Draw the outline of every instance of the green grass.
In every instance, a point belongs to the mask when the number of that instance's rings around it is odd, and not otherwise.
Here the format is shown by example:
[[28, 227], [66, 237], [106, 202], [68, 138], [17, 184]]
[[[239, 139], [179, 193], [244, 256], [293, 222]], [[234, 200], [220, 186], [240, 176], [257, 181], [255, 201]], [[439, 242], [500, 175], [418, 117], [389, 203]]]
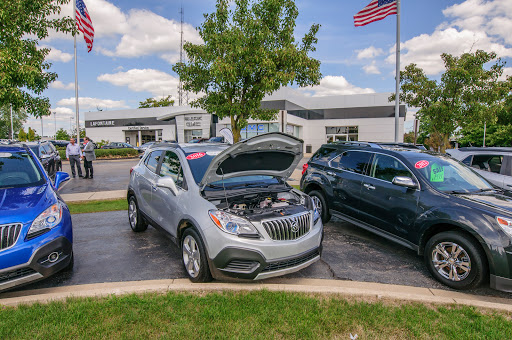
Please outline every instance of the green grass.
[[53, 302], [46, 304], [25, 305], [0, 309], [0, 339], [142, 339], [153, 338], [176, 339], [330, 339], [334, 338], [349, 339], [350, 334], [357, 334], [360, 339], [383, 338], [408, 339], [412, 338], [435, 339], [510, 339], [512, 329], [511, 314], [495, 312], [482, 313], [472, 307], [429, 306], [405, 303], [397, 305], [374, 302], [348, 301], [338, 296], [316, 296], [294, 293], [257, 291], [246, 293], [202, 293], [198, 294], [169, 292], [165, 295], [153, 294], [71, 299], [66, 302]]
[[292, 185], [292, 187], [298, 190], [300, 190], [300, 186], [298, 185]]
[[128, 210], [128, 205], [126, 197], [121, 199], [113, 200], [100, 200], [80, 202], [71, 202], [67, 204], [71, 213], [72, 214], [89, 213], [110, 211], [123, 210]]

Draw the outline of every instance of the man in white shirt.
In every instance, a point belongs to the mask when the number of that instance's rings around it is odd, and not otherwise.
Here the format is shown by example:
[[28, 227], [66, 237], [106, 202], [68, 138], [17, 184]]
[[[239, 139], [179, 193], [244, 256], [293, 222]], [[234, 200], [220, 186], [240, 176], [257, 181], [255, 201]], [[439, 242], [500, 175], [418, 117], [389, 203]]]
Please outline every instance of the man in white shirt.
[[81, 168], [80, 164], [80, 160], [83, 156], [82, 157], [82, 152], [79, 145], [75, 143], [75, 139], [71, 138], [69, 143], [66, 148], [66, 157], [67, 159], [70, 163], [71, 170], [73, 178], [76, 178], [75, 169], [75, 165], [76, 165], [79, 177], [83, 177]]

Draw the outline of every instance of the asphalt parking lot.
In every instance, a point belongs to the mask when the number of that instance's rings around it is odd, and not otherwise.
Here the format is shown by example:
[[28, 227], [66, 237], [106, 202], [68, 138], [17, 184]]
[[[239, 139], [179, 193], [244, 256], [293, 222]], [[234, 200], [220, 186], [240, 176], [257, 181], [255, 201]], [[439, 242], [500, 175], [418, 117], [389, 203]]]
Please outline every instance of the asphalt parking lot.
[[[177, 247], [162, 233], [150, 227], [144, 233], [133, 233], [129, 226], [126, 211], [109, 212], [73, 215], [75, 267], [72, 272], [59, 273], [52, 277], [17, 289], [32, 289], [92, 283], [181, 278], [187, 278], [181, 262], [181, 254]], [[409, 249], [394, 244], [345, 222], [334, 220], [325, 225], [324, 251], [320, 261], [301, 271], [285, 276], [285, 278], [294, 278], [298, 277], [371, 282], [406, 285], [420, 287], [448, 289], [431, 278], [423, 263], [422, 259]], [[512, 294], [499, 292], [486, 287], [471, 291], [471, 294], [512, 298]], [[268, 279], [269, 284], [274, 279]]]

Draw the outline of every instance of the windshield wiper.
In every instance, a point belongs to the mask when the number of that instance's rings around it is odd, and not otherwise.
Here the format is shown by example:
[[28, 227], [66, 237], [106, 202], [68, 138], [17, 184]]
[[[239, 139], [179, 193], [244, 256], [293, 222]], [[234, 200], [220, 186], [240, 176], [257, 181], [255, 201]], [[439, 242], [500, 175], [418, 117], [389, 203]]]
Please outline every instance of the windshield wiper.
[[450, 191], [444, 191], [445, 193], [452, 194], [466, 194], [471, 193], [467, 191], [457, 190], [452, 190]]

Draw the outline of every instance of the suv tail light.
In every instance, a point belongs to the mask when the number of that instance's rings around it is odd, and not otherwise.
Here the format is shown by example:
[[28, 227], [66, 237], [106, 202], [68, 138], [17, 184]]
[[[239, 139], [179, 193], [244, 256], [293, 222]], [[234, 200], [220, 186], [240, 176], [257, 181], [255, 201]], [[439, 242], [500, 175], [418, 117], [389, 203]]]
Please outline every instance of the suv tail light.
[[131, 175], [134, 168], [135, 167], [131, 167], [130, 171], [130, 175]]
[[303, 164], [302, 175], [305, 173], [308, 168], [308, 163], [304, 163], [306, 164]]

